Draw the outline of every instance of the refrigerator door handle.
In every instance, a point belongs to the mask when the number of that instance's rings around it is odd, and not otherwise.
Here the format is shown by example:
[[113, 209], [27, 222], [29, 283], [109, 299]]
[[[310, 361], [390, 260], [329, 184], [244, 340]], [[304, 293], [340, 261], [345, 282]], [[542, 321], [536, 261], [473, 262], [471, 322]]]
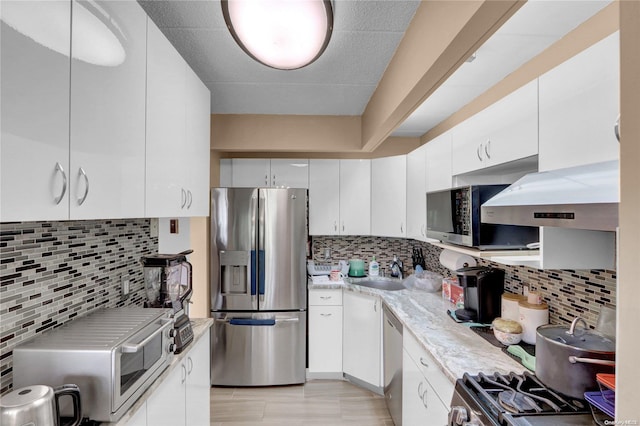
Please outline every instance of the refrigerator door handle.
[[223, 323], [228, 323], [232, 325], [255, 326], [273, 326], [278, 324], [287, 323], [297, 323], [301, 320], [297, 317], [283, 318], [270, 318], [264, 319], [244, 318], [240, 318], [227, 317], [223, 318], [216, 318], [214, 322]]

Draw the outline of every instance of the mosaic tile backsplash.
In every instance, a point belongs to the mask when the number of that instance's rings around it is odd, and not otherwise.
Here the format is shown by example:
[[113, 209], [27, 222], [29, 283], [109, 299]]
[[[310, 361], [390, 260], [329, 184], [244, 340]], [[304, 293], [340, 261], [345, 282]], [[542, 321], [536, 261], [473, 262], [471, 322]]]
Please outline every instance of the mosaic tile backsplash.
[[[12, 388], [12, 349], [20, 342], [102, 307], [142, 306], [144, 299], [144, 287], [142, 270], [139, 260], [143, 255], [158, 252], [158, 237], [151, 237], [149, 219], [125, 219], [121, 220], [9, 223], [0, 223], [0, 314], [1, 322], [0, 345], [0, 366], [1, 384], [0, 393], [4, 394]], [[120, 278], [123, 274], [130, 277], [130, 293], [127, 299], [121, 301]]]
[[[595, 327], [601, 306], [616, 309], [616, 271], [604, 270], [540, 270], [528, 267], [503, 265], [476, 258], [478, 265], [500, 268], [505, 270], [505, 287], [508, 292], [522, 293], [524, 285], [529, 285], [530, 290], [540, 291], [544, 302], [549, 305], [550, 322], [554, 324], [568, 324], [577, 316], [584, 318], [591, 327]], [[442, 249], [426, 242], [399, 238], [313, 236], [312, 241], [312, 252], [315, 260], [320, 263], [336, 263], [340, 259], [360, 258], [365, 260], [365, 270], [373, 255], [388, 276], [389, 265], [395, 254], [404, 264], [405, 276], [413, 273], [411, 253], [414, 247], [423, 249], [426, 269], [447, 276], [452, 276], [453, 272], [440, 265], [439, 258]], [[324, 255], [327, 247], [330, 251], [330, 260], [325, 260]]]

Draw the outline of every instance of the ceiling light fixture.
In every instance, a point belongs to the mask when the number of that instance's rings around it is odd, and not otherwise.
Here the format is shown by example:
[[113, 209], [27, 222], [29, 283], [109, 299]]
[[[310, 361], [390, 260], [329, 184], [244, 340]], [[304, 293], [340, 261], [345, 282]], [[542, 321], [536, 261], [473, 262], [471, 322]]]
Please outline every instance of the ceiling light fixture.
[[307, 66], [319, 58], [326, 48], [331, 37], [333, 26], [333, 10], [330, 0], [222, 0], [221, 5], [226, 24], [231, 34], [239, 46], [253, 59], [269, 67], [285, 70], [293, 70]]

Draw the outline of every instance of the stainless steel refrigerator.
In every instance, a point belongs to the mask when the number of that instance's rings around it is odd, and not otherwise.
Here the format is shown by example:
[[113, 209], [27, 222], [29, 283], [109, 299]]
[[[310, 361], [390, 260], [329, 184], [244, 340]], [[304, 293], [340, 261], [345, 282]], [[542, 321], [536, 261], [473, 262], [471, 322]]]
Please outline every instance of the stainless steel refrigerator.
[[307, 293], [306, 272], [307, 214], [307, 189], [246, 188], [211, 188], [211, 314], [214, 320], [211, 330], [211, 384], [225, 386], [260, 386], [304, 383], [306, 358], [306, 315]]

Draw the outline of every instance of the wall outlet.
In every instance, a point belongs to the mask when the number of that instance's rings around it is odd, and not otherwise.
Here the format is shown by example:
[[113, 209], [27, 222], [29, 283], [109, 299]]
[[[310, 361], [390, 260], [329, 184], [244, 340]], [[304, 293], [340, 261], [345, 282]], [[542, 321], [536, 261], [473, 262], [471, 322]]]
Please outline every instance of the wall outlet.
[[329, 260], [331, 256], [331, 252], [330, 248], [325, 248], [324, 253], [324, 258], [325, 260]]
[[150, 237], [154, 238], [158, 238], [159, 236], [159, 222], [158, 218], [151, 218], [150, 221]]
[[170, 219], [170, 234], [178, 234], [179, 232], [179, 225], [178, 227], [179, 222], [178, 219]]
[[130, 277], [127, 275], [123, 275], [120, 277], [121, 285], [121, 300], [125, 300], [129, 297], [130, 289]]

